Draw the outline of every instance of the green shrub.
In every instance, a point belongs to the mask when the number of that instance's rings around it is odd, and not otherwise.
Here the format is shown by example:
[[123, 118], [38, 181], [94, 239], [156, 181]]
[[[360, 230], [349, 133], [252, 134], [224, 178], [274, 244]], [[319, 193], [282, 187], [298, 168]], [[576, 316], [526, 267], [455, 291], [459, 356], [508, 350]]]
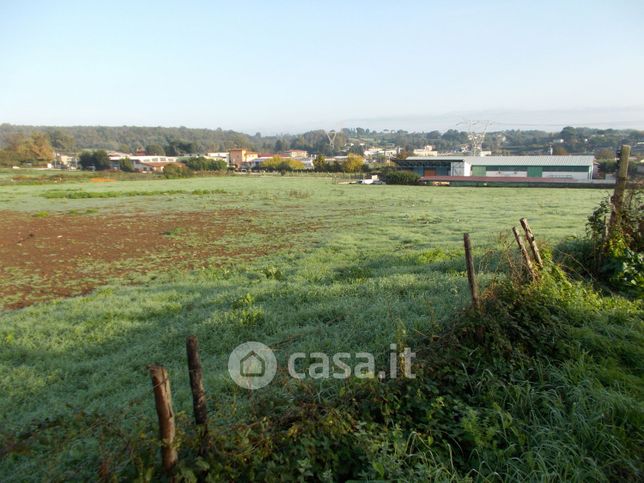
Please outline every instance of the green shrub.
[[387, 170], [382, 173], [381, 177], [384, 182], [388, 184], [407, 185], [414, 185], [418, 184], [420, 177], [417, 173], [410, 171]]
[[622, 210], [620, 226], [612, 233], [608, 233], [607, 224], [611, 215], [611, 206], [609, 198], [602, 200], [588, 219], [587, 232], [593, 248], [592, 257], [588, 266], [599, 279], [616, 289], [627, 290], [639, 295], [644, 294], [644, 234], [642, 230], [644, 223], [644, 202], [641, 191], [635, 190], [630, 190], [626, 192]]
[[191, 171], [182, 164], [178, 163], [170, 163], [164, 167], [163, 173], [164, 177], [169, 178], [183, 178], [192, 176]]
[[278, 171], [283, 172], [301, 170], [305, 169], [305, 166], [302, 162], [295, 159], [287, 158], [282, 158], [278, 156], [274, 156], [272, 158], [262, 161], [261, 168], [270, 171]]
[[224, 171], [228, 169], [228, 164], [223, 160], [218, 160], [210, 159], [203, 157], [194, 157], [189, 159], [184, 162], [188, 169], [195, 171]]

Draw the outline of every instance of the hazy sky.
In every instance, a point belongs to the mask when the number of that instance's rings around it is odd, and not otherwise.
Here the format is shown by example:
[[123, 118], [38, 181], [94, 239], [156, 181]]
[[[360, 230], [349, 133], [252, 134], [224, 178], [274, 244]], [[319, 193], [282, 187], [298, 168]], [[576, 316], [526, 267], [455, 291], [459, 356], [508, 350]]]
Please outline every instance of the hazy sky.
[[316, 128], [364, 127], [419, 130], [451, 128], [462, 118], [491, 119], [500, 127], [555, 127], [561, 124], [644, 128], [644, 0], [476, 1], [306, 1], [60, 1], [0, 0], [0, 123], [63, 125], [91, 124], [208, 127], [268, 133]]

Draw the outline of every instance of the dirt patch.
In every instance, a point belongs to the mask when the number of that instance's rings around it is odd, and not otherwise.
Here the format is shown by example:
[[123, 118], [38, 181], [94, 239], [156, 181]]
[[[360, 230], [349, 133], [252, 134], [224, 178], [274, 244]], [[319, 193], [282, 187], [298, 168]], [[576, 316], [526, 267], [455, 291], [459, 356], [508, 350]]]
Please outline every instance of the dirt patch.
[[188, 212], [96, 215], [92, 216], [78, 216], [63, 214], [38, 217], [28, 213], [0, 211], [0, 304], [6, 308], [20, 308], [35, 302], [82, 294], [113, 280], [133, 281], [137, 276], [176, 269], [181, 270], [224, 265], [236, 261], [248, 260], [290, 246], [289, 233], [310, 228], [296, 225], [289, 228], [282, 226], [277, 230], [269, 226], [264, 216], [249, 210], [230, 210], [205, 212]]

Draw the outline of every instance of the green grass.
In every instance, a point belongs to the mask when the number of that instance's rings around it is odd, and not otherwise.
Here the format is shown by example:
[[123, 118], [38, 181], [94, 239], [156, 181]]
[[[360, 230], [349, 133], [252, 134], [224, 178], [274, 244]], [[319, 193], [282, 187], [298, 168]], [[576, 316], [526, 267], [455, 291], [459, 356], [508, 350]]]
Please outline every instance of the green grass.
[[[168, 270], [148, 274], [138, 285], [113, 284], [86, 296], [0, 313], [0, 425], [14, 450], [0, 461], [0, 480], [93, 478], [107, 454], [113, 469], [128, 458], [123, 452], [124, 438], [154, 429], [156, 423], [146, 365], [157, 361], [170, 370], [176, 411], [189, 415], [191, 404], [183, 343], [186, 335], [198, 335], [214, 425], [244, 422], [259, 403], [230, 381], [226, 368], [228, 353], [241, 342], [255, 339], [276, 348], [281, 367], [292, 351], [350, 352], [371, 351], [383, 365], [391, 342], [413, 344], [442, 331], [468, 303], [468, 290], [461, 253], [463, 231], [471, 233], [477, 256], [476, 263], [483, 286], [503, 277], [495, 250], [524, 215], [539, 238], [554, 243], [567, 236], [582, 234], [586, 218], [604, 193], [598, 190], [444, 188], [342, 185], [325, 178], [253, 177], [249, 176], [95, 183], [85, 183], [81, 186], [2, 186], [3, 209], [38, 213], [177, 212], [235, 209], [254, 210], [253, 220], [267, 230], [290, 230], [293, 226], [316, 227], [293, 237], [294, 247], [233, 265], [187, 272]], [[550, 467], [556, 448], [547, 446], [558, 424], [591, 424], [586, 420], [572, 421], [564, 414], [537, 412], [522, 430], [532, 438], [534, 474], [516, 472], [534, 479], [548, 479], [547, 474], [568, 475]], [[556, 379], [545, 380], [536, 397], [529, 387], [506, 388], [508, 412], [523, 405], [549, 407]], [[631, 332], [596, 335], [604, 326], [594, 326], [575, 335], [593, 345], [624, 343]], [[584, 369], [574, 364], [555, 368], [568, 381], [582, 373], [576, 397], [583, 403], [595, 382], [583, 380]], [[290, 385], [274, 384], [257, 396], [289, 406], [297, 393]], [[335, 381], [323, 381], [315, 387], [317, 401], [336, 401], [342, 386]], [[606, 364], [600, 377], [633, 383], [623, 369]], [[375, 452], [383, 465], [392, 457], [389, 438]], [[588, 452], [568, 455], [572, 469], [588, 463]], [[459, 473], [442, 454], [434, 467], [453, 475]], [[597, 417], [593, 405], [580, 409], [580, 419]], [[230, 242], [253, 243], [252, 233]], [[172, 230], [167, 237], [183, 237], [182, 231]], [[38, 438], [26, 434], [41, 425]], [[624, 359], [634, 353], [625, 349]]]

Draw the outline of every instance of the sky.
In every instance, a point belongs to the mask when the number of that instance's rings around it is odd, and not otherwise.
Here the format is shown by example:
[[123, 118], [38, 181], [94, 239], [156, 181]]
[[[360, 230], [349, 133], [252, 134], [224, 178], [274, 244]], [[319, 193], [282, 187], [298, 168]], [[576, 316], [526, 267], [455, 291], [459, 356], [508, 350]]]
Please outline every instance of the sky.
[[565, 125], [644, 129], [644, 2], [640, 0], [390, 1], [309, 1], [162, 1], [64, 1], [0, 0], [0, 123], [40, 125], [132, 125], [235, 129], [243, 132], [268, 134], [351, 127], [421, 131], [456, 128], [465, 120], [490, 120], [494, 129], [512, 128], [556, 130]]

